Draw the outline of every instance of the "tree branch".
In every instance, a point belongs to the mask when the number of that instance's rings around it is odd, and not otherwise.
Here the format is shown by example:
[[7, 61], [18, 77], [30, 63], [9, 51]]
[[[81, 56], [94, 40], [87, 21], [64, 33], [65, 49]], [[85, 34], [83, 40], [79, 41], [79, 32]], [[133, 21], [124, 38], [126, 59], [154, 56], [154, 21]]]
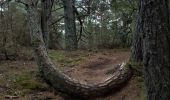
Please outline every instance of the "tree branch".
[[49, 25], [52, 26], [57, 23], [65, 17], [63, 16], [61, 17], [57, 20], [51, 24]]

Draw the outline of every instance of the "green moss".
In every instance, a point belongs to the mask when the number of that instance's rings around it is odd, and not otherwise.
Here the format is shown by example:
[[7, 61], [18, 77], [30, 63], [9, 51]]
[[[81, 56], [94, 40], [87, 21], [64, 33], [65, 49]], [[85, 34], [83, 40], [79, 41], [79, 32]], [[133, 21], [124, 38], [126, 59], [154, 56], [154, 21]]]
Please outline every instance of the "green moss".
[[72, 67], [77, 66], [86, 58], [85, 55], [85, 53], [77, 51], [75, 53], [75, 51], [67, 53], [66, 53], [62, 51], [50, 50], [49, 53], [49, 57], [55, 62], [57, 62], [61, 67], [63, 65]]
[[0, 78], [0, 86], [4, 86], [8, 83], [7, 82], [4, 78]]
[[28, 94], [32, 92], [30, 89], [24, 89], [17, 94], [17, 95], [21, 96], [25, 96], [23, 95]]
[[125, 66], [132, 68], [133, 72], [135, 76], [135, 80], [137, 81], [137, 86], [141, 89], [140, 100], [147, 100], [146, 97], [146, 92], [144, 84], [144, 79], [142, 70], [143, 68], [143, 63], [130, 62]]
[[127, 66], [129, 66], [133, 71], [135, 76], [142, 76], [143, 78], [143, 63], [142, 62], [136, 63], [138, 62], [132, 62], [132, 61], [128, 63]]
[[20, 85], [25, 89], [29, 89], [33, 90], [38, 89], [45, 89], [46, 87], [46, 85], [41, 83], [34, 80], [26, 80], [24, 81], [19, 83], [19, 85]]
[[120, 51], [124, 52], [129, 51], [131, 50], [128, 48], [119, 48], [117, 49], [112, 49], [113, 52], [122, 52]]
[[144, 82], [144, 78], [140, 76], [139, 76], [135, 78], [138, 80], [136, 81], [140, 82]]
[[147, 100], [146, 95], [144, 94], [141, 95], [141, 100]]
[[64, 56], [63, 52], [54, 50], [50, 50], [49, 53], [49, 57], [53, 60], [61, 62], [60, 61], [62, 62], [63, 61], [65, 60], [65, 54]]
[[146, 88], [145, 87], [142, 81], [141, 88], [142, 92], [141, 90], [141, 96], [140, 100], [147, 100]]
[[25, 89], [36, 90], [40, 89], [38, 90], [43, 90], [48, 88], [48, 85], [44, 83], [46, 82], [42, 82], [34, 78], [33, 77], [31, 73], [21, 73], [23, 74], [16, 75], [15, 79], [15, 83], [14, 83], [13, 87], [18, 88]]

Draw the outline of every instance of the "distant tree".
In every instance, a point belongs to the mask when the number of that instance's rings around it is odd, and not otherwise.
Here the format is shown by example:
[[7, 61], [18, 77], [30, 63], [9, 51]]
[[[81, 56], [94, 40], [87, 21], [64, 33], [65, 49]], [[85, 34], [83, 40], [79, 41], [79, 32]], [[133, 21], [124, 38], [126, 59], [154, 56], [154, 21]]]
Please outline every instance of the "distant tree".
[[69, 51], [74, 50], [76, 50], [78, 48], [78, 44], [76, 32], [76, 24], [75, 20], [76, 20], [75, 16], [75, 12], [74, 8], [75, 2], [74, 0], [62, 0], [63, 2], [64, 8], [64, 12], [65, 28], [65, 49]]
[[15, 55], [16, 57], [17, 55], [18, 50], [19, 52], [18, 45], [20, 45], [23, 43], [19, 43], [20, 39], [18, 37], [20, 33], [19, 32], [23, 33], [23, 29], [25, 32], [25, 27], [20, 28], [20, 24], [21, 26], [24, 22], [24, 20], [22, 22], [18, 22], [16, 25], [16, 23], [18, 19], [15, 19], [16, 17], [22, 19], [22, 18], [24, 19], [25, 18], [21, 15], [22, 16], [18, 16], [19, 12], [20, 14], [21, 12], [16, 8], [16, 4], [15, 3], [11, 3], [5, 0], [1, 0], [3, 1], [0, 1], [0, 29], [1, 27], [0, 32], [0, 55], [2, 55], [2, 57], [0, 57], [1, 60], [1, 58], [5, 60], [10, 59], [15, 59]]
[[49, 34], [49, 27], [48, 29], [49, 23], [49, 19], [51, 16], [52, 7], [54, 2], [54, 0], [42, 0], [42, 1], [41, 5], [42, 4], [41, 8], [42, 6], [41, 15], [41, 26], [43, 37], [44, 42], [47, 49], [48, 49]]

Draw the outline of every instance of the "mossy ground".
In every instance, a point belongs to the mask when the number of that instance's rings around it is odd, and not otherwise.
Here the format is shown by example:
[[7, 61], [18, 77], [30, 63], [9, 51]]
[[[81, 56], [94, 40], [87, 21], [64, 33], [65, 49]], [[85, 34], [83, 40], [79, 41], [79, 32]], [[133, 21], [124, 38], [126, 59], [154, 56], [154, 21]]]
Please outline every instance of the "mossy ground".
[[[19, 66], [17, 66], [9, 64], [9, 65], [5, 63], [6, 64], [1, 64], [0, 66], [2, 69], [0, 70], [4, 73], [1, 74], [0, 83], [0, 87], [5, 88], [4, 94], [9, 95], [18, 95], [18, 96], [22, 95], [22, 96], [31, 91], [38, 90], [47, 90], [49, 88], [47, 84], [44, 82], [43, 81], [38, 75], [34, 69], [34, 72], [31, 68], [31, 70], [25, 69], [19, 69]], [[11, 67], [10, 68], [10, 69], [7, 68]], [[20, 63], [22, 63], [21, 61]], [[18, 62], [17, 63], [18, 65]], [[23, 64], [24, 66], [24, 63]]]
[[[40, 76], [35, 62], [30, 60], [32, 57], [31, 51], [29, 51], [25, 49], [26, 51], [27, 52], [23, 52], [20, 56], [24, 56], [24, 58], [28, 58], [30, 59], [25, 59], [14, 61], [1, 61], [0, 64], [0, 88], [4, 88], [3, 94], [0, 90], [0, 98], [1, 96], [2, 95], [12, 95], [23, 96], [30, 93], [34, 91], [48, 91], [50, 87], [44, 82]], [[55, 64], [57, 61], [57, 63], [60, 67], [61, 68], [66, 66], [69, 67], [73, 67], [77, 66], [87, 57], [89, 53], [87, 54], [83, 52], [85, 51], [78, 51], [67, 53], [65, 51], [59, 50], [50, 50], [49, 52], [49, 56]]]
[[137, 81], [136, 85], [137, 84], [140, 89], [141, 87], [141, 95], [140, 93], [141, 97], [140, 95], [140, 100], [148, 100], [146, 99], [147, 97], [144, 83], [143, 68], [143, 63], [141, 62], [131, 62], [133, 61], [129, 62], [127, 66], [132, 68], [134, 75], [136, 81]]
[[[28, 100], [28, 96], [30, 96], [36, 100], [47, 100], [43, 98], [51, 98], [48, 100], [56, 100], [56, 98], [58, 98], [57, 100], [65, 100], [63, 99], [58, 99], [61, 98], [62, 97], [58, 97], [51, 87], [46, 84], [46, 82], [44, 82], [39, 74], [37, 67], [35, 62], [30, 60], [24, 59], [25, 60], [7, 61], [1, 61], [0, 64], [0, 99], [4, 100], [4, 96], [7, 95], [15, 95], [21, 97], [19, 100]], [[129, 49], [114, 49], [112, 50], [88, 51], [82, 50], [80, 50], [71, 52], [67, 52], [60, 50], [50, 50], [49, 52], [49, 56], [52, 60], [52, 61], [58, 65], [61, 70], [64, 70], [74, 68], [79, 68], [81, 64], [90, 59], [96, 56], [99, 56], [98, 58], [100, 59], [100, 55], [109, 56], [112, 54], [120, 55], [122, 56], [125, 54], [122, 52], [129, 52]], [[138, 85], [142, 90], [143, 88], [143, 79], [140, 77], [136, 77], [134, 85]], [[23, 54], [28, 56], [30, 57], [26, 57], [31, 59], [32, 55], [30, 52], [27, 54]], [[144, 91], [142, 95], [141, 93], [141, 100], [145, 99]], [[106, 99], [108, 100], [113, 100], [111, 99]], [[120, 60], [122, 59], [118, 59], [116, 60]], [[66, 72], [67, 74], [67, 71], [63, 71]], [[114, 95], [113, 97], [110, 98], [114, 98]], [[101, 99], [104, 100], [106, 100], [105, 99]]]

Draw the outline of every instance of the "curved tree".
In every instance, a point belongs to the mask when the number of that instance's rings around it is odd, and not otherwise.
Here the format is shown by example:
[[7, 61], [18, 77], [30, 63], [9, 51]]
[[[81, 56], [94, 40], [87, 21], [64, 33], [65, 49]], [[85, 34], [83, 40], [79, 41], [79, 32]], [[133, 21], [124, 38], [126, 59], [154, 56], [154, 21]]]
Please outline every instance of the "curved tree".
[[33, 48], [34, 50], [35, 58], [39, 67], [39, 69], [44, 79], [52, 86], [57, 90], [68, 94], [73, 96], [86, 97], [90, 97], [100, 95], [102, 95], [107, 92], [112, 91], [113, 91], [119, 87], [129, 79], [131, 75], [131, 72], [129, 68], [124, 66], [126, 65], [124, 64], [123, 63], [117, 71], [116, 71], [114, 76], [107, 80], [102, 83], [94, 85], [89, 85], [81, 83], [65, 75], [60, 71], [57, 69], [56, 68], [49, 58], [44, 44], [42, 33], [41, 25], [41, 21], [37, 8], [38, 0], [33, 0], [31, 1], [23, 4], [25, 4], [27, 8], [27, 9], [30, 27], [31, 36]]

